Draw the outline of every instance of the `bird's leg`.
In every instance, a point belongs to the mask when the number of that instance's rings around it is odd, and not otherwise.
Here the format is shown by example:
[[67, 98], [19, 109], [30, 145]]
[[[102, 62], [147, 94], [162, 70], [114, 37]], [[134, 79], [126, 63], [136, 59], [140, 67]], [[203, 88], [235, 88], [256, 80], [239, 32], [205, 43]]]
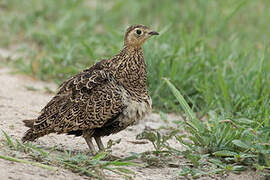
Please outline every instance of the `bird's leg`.
[[[90, 150], [91, 155], [93, 155], [93, 156], [97, 153], [94, 147], [94, 145], [92, 141], [92, 136], [94, 131], [88, 130], [87, 130], [83, 132], [83, 136], [85, 139], [87, 143]], [[99, 176], [103, 178], [101, 179], [105, 179], [105, 175], [102, 169], [95, 167], [94, 168]], [[99, 139], [100, 143], [101, 141], [102, 147], [103, 145], [100, 138]], [[96, 138], [95, 136], [96, 143], [97, 142], [98, 142]], [[100, 149], [100, 145], [97, 143], [99, 147]]]
[[96, 150], [95, 149], [92, 141], [92, 137], [85, 137], [85, 139], [88, 145], [91, 155], [95, 155], [96, 154]]
[[96, 142], [98, 146], [100, 151], [104, 151], [104, 149], [105, 149], [101, 139], [99, 136], [96, 136], [94, 137]]
[[91, 155], [95, 155], [96, 153], [96, 151], [94, 145], [92, 141], [92, 137], [93, 131], [90, 131], [88, 130], [83, 132], [83, 136], [85, 139], [90, 151]]

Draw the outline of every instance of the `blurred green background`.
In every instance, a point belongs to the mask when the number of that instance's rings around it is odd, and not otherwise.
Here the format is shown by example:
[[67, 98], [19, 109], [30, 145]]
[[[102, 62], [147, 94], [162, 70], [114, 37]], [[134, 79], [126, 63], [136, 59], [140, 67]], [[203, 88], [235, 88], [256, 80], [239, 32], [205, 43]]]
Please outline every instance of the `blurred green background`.
[[269, 0], [228, 0], [224, 1], [214, 0], [119, 0], [112, 1], [107, 0], [23, 0], [0, 0], [0, 46], [6, 49], [17, 50], [27, 56], [8, 63], [15, 66], [18, 70], [47, 81], [52, 80], [59, 83], [74, 74], [103, 58], [108, 58], [118, 53], [123, 45], [123, 36], [126, 28], [132, 24], [144, 24], [160, 32], [160, 36], [153, 38], [144, 45], [145, 58], [148, 66], [148, 82], [155, 109], [165, 111], [182, 111], [177, 102], [162, 79], [162, 77], [167, 77], [185, 96], [192, 108], [202, 116], [211, 110], [228, 117], [243, 117], [254, 119], [255, 124], [270, 118], [270, 63], [269, 56], [270, 50], [269, 46], [270, 40], [270, 5]]

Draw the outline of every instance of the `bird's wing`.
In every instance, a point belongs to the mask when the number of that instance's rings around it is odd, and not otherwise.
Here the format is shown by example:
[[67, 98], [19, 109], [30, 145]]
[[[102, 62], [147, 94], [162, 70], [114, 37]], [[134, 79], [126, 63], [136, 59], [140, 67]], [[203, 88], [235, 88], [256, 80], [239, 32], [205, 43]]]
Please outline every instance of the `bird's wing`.
[[63, 83], [60, 87], [59, 91], [55, 97], [42, 109], [41, 114], [34, 123], [34, 131], [38, 132], [43, 131], [62, 133], [79, 130], [89, 129], [101, 127], [109, 120], [114, 118], [120, 114], [126, 106], [123, 101], [122, 88], [112, 81], [109, 71], [96, 65], [95, 65], [90, 68], [82, 72]]

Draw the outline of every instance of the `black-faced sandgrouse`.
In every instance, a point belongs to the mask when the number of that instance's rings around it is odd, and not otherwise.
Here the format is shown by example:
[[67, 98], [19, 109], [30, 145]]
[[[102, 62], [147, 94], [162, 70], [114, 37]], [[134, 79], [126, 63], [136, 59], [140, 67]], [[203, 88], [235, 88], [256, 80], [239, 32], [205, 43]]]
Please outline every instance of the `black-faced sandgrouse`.
[[132, 25], [126, 31], [124, 39], [124, 46], [120, 53], [109, 59], [102, 60], [89, 68], [72, 77], [63, 83], [59, 88], [58, 92], [41, 111], [41, 114], [35, 119], [23, 121], [25, 126], [29, 127], [22, 139], [23, 142], [28, 141], [32, 141], [38, 138], [51, 133], [75, 135], [84, 137], [92, 154], [96, 152], [91, 138], [94, 138], [100, 150], [104, 149], [101, 139], [101, 137], [116, 133], [126, 128], [131, 125], [135, 124], [145, 116], [151, 109], [152, 102], [147, 89], [147, 76], [146, 65], [144, 59], [142, 45], [148, 38], [154, 35], [158, 35], [158, 33], [143, 25]]

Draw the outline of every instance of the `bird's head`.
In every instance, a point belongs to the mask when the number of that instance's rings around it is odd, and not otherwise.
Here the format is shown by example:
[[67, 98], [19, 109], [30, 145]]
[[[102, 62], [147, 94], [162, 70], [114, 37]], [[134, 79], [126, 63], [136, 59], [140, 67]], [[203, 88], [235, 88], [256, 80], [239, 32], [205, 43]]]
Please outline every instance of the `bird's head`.
[[156, 33], [158, 32], [152, 30], [148, 27], [143, 25], [132, 25], [127, 29], [125, 34], [124, 45], [130, 47], [134, 48], [136, 49], [141, 47], [146, 40], [150, 37], [154, 35], [158, 35], [160, 33]]

